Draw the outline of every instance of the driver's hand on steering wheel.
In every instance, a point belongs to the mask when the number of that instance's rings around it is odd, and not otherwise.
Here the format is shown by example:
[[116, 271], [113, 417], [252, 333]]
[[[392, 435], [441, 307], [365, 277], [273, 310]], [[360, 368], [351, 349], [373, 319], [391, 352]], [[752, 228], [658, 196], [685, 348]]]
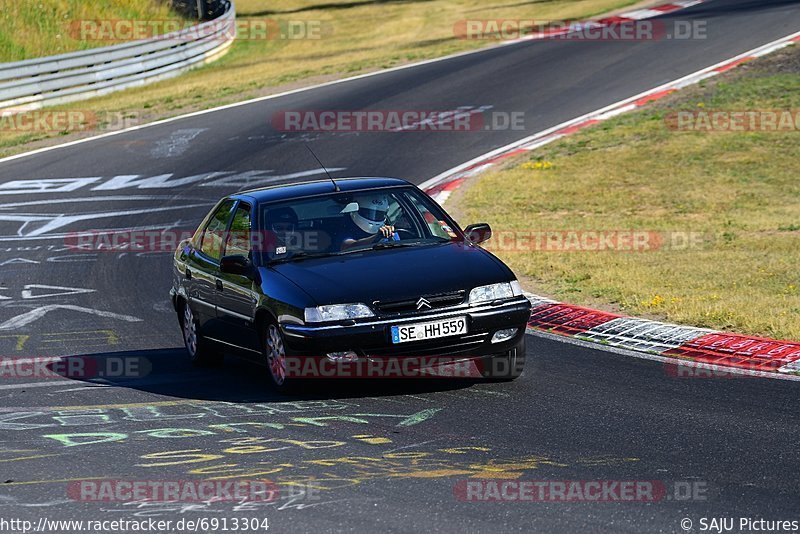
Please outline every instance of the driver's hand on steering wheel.
[[379, 233], [380, 237], [385, 238], [391, 238], [393, 235], [395, 231], [395, 227], [390, 225], [385, 225], [380, 228]]

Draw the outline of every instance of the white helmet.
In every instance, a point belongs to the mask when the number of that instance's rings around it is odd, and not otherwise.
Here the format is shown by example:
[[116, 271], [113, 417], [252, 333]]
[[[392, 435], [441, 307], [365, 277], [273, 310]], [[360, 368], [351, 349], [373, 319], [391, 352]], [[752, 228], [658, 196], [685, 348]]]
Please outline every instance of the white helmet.
[[385, 195], [375, 195], [373, 196], [357, 198], [358, 210], [351, 213], [351, 217], [354, 223], [362, 230], [367, 233], [372, 234], [377, 233], [386, 221], [386, 217], [389, 207], [388, 197]]

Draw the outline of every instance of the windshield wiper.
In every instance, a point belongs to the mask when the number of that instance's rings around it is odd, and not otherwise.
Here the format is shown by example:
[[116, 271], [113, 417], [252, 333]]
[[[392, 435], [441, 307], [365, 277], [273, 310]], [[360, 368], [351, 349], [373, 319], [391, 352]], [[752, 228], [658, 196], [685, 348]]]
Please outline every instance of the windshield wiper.
[[274, 259], [269, 262], [270, 265], [316, 258], [334, 256], [338, 254], [328, 252], [318, 253], [310, 253], [302, 251], [298, 251], [289, 256], [282, 258]]
[[383, 242], [375, 243], [372, 247], [373, 250], [377, 250], [391, 248], [396, 248], [409, 247], [416, 246], [422, 244], [421, 242], [410, 243], [408, 242], [391, 241], [387, 242]]

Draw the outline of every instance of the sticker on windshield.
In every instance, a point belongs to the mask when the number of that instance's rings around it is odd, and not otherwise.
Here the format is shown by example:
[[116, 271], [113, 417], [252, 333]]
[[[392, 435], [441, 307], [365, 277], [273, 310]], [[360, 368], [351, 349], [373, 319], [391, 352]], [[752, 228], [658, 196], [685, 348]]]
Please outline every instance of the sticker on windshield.
[[288, 253], [287, 252], [287, 247], [285, 246], [279, 246], [281, 247], [276, 247], [275, 251], [276, 255], [280, 255]]
[[456, 238], [457, 236], [449, 225], [444, 221], [437, 221], [440, 225], [441, 229], [445, 232], [452, 238]]

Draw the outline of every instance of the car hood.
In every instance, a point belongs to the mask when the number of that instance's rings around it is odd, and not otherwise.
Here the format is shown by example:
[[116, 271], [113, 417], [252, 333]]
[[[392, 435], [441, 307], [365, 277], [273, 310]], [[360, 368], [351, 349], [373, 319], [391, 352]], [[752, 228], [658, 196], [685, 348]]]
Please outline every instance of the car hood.
[[375, 301], [387, 301], [415, 299], [421, 296], [470, 289], [478, 286], [511, 280], [515, 277], [505, 265], [489, 253], [475, 246], [466, 246], [456, 243], [370, 251], [277, 264], [270, 267], [293, 282], [311, 296], [318, 305], [361, 302], [369, 304]]

